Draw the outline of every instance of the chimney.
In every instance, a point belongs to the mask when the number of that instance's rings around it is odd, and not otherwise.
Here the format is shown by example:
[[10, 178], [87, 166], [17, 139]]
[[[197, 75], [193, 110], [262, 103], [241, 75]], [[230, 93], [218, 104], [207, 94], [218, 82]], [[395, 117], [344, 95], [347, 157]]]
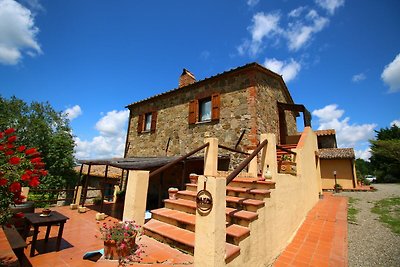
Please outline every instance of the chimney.
[[179, 79], [179, 88], [192, 84], [196, 82], [196, 78], [195, 77], [191, 72], [184, 68], [182, 73]]

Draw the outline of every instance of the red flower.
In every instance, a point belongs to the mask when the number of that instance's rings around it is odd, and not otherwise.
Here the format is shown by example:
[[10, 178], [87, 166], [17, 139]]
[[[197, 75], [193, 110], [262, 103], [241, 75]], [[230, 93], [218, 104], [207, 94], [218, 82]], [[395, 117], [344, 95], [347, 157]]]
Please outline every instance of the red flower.
[[38, 157], [31, 159], [31, 162], [34, 163], [40, 163], [41, 162], [41, 158], [39, 157]]
[[0, 138], [1, 140], [4, 136], [4, 133], [2, 132], [0, 132]]
[[40, 184], [39, 179], [39, 178], [35, 176], [36, 177], [32, 177], [31, 181], [29, 182], [29, 186], [34, 187], [36, 187]]
[[15, 165], [19, 164], [21, 160], [21, 158], [17, 157], [11, 157], [9, 161], [10, 164]]
[[15, 135], [11, 136], [8, 138], [8, 143], [12, 143], [16, 141], [17, 140], [17, 136]]
[[21, 152], [23, 152], [26, 148], [26, 146], [22, 145], [18, 147], [18, 151]]
[[18, 182], [13, 182], [10, 186], [10, 192], [15, 193], [17, 193], [21, 191], [21, 184]]
[[5, 146], [1, 144], [0, 147], [0, 151], [3, 151], [5, 148]]
[[15, 133], [15, 129], [14, 128], [11, 128], [7, 129], [3, 132], [8, 135], [9, 135], [13, 133], [14, 131]]
[[8, 150], [9, 149], [15, 148], [14, 147], [14, 145], [9, 143], [7, 145]]
[[45, 170], [41, 170], [41, 175], [43, 176], [45, 176], [49, 173]]
[[34, 148], [29, 148], [31, 149], [27, 149], [25, 152], [26, 155], [30, 155], [37, 152], [38, 151]]
[[22, 173], [21, 180], [26, 181], [30, 180], [31, 177], [29, 177], [31, 176], [25, 173], [23, 175]]
[[15, 153], [11, 150], [9, 150], [5, 152], [5, 155], [8, 156], [12, 155]]
[[15, 218], [23, 218], [24, 216], [25, 215], [21, 212], [19, 212], [15, 214], [12, 216]]
[[1, 178], [0, 181], [0, 186], [3, 186], [7, 184], [8, 180], [4, 178]]

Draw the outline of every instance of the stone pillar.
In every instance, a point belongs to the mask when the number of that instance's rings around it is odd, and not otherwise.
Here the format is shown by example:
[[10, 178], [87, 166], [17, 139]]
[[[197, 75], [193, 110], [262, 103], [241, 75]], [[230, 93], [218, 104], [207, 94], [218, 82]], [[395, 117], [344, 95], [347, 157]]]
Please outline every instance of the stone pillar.
[[276, 177], [278, 169], [277, 162], [276, 141], [276, 139], [275, 134], [269, 133], [267, 134], [261, 134], [260, 138], [260, 142], [262, 142], [266, 139], [268, 140], [268, 144], [266, 145], [262, 151], [261, 165], [262, 169], [262, 172], [263, 176], [266, 170], [268, 164], [269, 166], [269, 171], [270, 171], [272, 175], [272, 179], [273, 181]]
[[145, 220], [145, 215], [147, 196], [149, 180], [149, 171], [139, 171], [130, 171], [129, 173], [126, 191], [124, 208], [123, 215], [123, 221], [134, 220], [138, 224], [142, 226]]
[[119, 186], [118, 185], [114, 185], [113, 199], [113, 203], [116, 203], [117, 199], [117, 195], [119, 191], [121, 191]]
[[209, 146], [205, 148], [204, 157], [204, 175], [207, 176], [217, 176], [218, 153], [218, 139], [216, 138], [205, 138], [205, 143], [209, 142]]
[[[251, 175], [253, 177], [257, 177], [258, 171], [258, 164], [257, 162], [258, 156], [255, 156], [250, 162], [248, 166], [248, 171], [249, 175]], [[248, 153], [250, 154], [255, 150], [249, 150]]]
[[211, 193], [213, 200], [213, 206], [210, 212], [206, 215], [201, 215], [197, 210], [196, 213], [195, 237], [194, 260], [195, 266], [212, 267], [225, 266], [225, 254], [226, 226], [225, 227], [226, 217], [225, 213], [226, 207], [226, 203], [225, 199], [226, 195], [226, 179], [223, 177], [215, 177], [211, 176], [207, 177], [203, 176], [199, 176], [198, 183], [198, 192], [204, 188], [204, 182], [207, 178], [206, 185], [206, 190]]

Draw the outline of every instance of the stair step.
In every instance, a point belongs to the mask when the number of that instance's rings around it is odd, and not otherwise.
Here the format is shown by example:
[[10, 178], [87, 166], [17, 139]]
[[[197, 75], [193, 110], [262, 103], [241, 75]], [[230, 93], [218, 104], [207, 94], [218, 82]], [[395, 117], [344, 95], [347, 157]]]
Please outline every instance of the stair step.
[[[236, 207], [239, 205], [242, 207], [245, 207], [246, 211], [249, 207], [252, 211], [256, 211], [259, 207], [260, 208], [264, 206], [264, 201], [259, 200], [250, 198], [239, 197], [235, 196], [226, 196], [227, 206], [231, 206]], [[185, 190], [178, 192], [178, 198], [195, 201], [195, 200], [197, 193], [193, 191]]]
[[[248, 224], [258, 218], [258, 214], [255, 212], [236, 209], [234, 208], [226, 207], [226, 211], [227, 219], [228, 222], [235, 221], [233, 222], [238, 221], [240, 225], [248, 226]], [[170, 200], [172, 199], [165, 199], [164, 201], [166, 205], [166, 208], [190, 213], [191, 214], [195, 214], [196, 210], [196, 203], [193, 201], [182, 199]]]
[[250, 189], [274, 189], [275, 187], [275, 182], [269, 180], [263, 181], [258, 180], [258, 178], [245, 178], [237, 177], [232, 180], [232, 181], [229, 185], [229, 186], [236, 187], [240, 187]]
[[[195, 230], [195, 215], [182, 212], [175, 210], [171, 210], [167, 208], [162, 208], [151, 211], [153, 215], [152, 218], [187, 230], [194, 232]], [[241, 240], [248, 236], [251, 231], [246, 227], [234, 224], [232, 224], [226, 227], [227, 240], [234, 240], [236, 245]]]
[[[193, 232], [186, 230], [180, 228], [157, 220], [152, 219], [143, 226], [145, 233], [157, 239], [165, 239], [159, 241], [166, 241], [170, 244], [177, 247], [185, 250], [193, 254], [194, 253], [195, 235]], [[226, 261], [229, 261], [240, 253], [240, 249], [238, 246], [226, 243], [226, 252], [225, 257]], [[154, 233], [156, 235], [151, 235]]]

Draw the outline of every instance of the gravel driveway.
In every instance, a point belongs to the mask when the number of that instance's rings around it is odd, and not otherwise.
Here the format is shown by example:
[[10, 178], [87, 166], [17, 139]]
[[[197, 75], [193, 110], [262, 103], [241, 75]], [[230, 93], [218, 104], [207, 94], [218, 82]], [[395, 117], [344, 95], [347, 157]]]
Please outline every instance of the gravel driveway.
[[400, 266], [400, 235], [395, 234], [385, 225], [378, 220], [378, 215], [371, 212], [374, 202], [389, 197], [400, 197], [400, 184], [373, 184], [379, 191], [371, 192], [345, 192], [338, 194], [359, 199], [353, 206], [359, 210], [356, 216], [357, 224], [348, 224], [349, 262], [349, 267], [368, 266], [373, 266], [396, 267]]

